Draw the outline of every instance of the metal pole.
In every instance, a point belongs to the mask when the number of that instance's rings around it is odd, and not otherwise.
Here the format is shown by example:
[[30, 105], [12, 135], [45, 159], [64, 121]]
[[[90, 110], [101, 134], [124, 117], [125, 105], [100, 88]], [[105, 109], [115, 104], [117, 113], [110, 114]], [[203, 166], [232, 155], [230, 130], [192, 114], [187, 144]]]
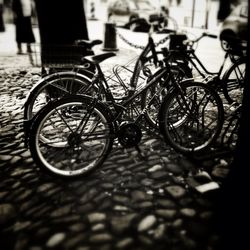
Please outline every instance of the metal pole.
[[210, 6], [210, 2], [209, 1], [211, 0], [206, 0], [206, 8], [205, 12], [206, 10], [205, 17], [205, 29], [208, 29], [208, 22], [209, 12]]
[[194, 20], [195, 8], [196, 0], [193, 0], [192, 13], [192, 28], [194, 25]]

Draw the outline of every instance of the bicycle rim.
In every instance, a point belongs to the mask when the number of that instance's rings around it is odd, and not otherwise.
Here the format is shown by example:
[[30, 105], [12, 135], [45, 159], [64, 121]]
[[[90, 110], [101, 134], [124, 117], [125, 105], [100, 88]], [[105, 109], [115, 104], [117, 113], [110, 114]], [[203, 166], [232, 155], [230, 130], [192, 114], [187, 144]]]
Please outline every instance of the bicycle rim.
[[230, 104], [234, 102], [238, 103], [242, 103], [243, 93], [245, 81], [246, 67], [246, 61], [243, 59], [235, 62], [229, 69], [225, 74], [223, 77], [223, 92], [226, 99], [229, 103]]

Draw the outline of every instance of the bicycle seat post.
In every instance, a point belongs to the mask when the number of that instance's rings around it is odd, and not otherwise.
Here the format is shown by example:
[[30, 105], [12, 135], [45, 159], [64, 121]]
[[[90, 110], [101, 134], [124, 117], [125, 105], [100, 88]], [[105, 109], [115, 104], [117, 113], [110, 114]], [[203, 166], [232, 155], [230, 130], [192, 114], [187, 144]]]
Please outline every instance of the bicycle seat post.
[[155, 22], [150, 22], [150, 28], [148, 34], [149, 38], [153, 36], [152, 35], [154, 31], [154, 24], [153, 23]]

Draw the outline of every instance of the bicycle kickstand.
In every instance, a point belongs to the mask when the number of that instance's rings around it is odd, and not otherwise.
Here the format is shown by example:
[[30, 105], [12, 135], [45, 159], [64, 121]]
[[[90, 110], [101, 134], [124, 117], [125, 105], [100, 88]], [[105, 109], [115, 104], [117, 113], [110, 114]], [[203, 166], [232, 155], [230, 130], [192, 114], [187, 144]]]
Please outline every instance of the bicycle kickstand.
[[146, 153], [145, 155], [137, 144], [135, 147], [136, 151], [137, 150], [139, 158], [142, 160], [146, 160]]

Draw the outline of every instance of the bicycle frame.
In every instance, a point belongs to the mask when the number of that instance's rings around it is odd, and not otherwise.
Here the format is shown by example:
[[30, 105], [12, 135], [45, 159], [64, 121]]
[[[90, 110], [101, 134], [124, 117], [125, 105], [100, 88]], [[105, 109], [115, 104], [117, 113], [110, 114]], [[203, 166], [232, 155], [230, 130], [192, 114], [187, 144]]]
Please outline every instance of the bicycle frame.
[[133, 91], [136, 88], [140, 72], [145, 61], [146, 57], [150, 51], [152, 52], [153, 60], [154, 60], [154, 64], [156, 64], [158, 59], [157, 56], [155, 48], [155, 45], [152, 37], [149, 34], [148, 42], [146, 46], [143, 50], [138, 59], [136, 62], [133, 74], [132, 75], [130, 82], [130, 86]]
[[[169, 51], [169, 55], [168, 58], [170, 59], [181, 53], [181, 60], [191, 63], [191, 64], [203, 78], [206, 78], [206, 75], [214, 76], [218, 76], [221, 79], [223, 68], [224, 70], [224, 66], [227, 59], [230, 58], [231, 62], [235, 62], [235, 58], [228, 52], [226, 52], [221, 66], [220, 67], [218, 72], [212, 72], [207, 69], [202, 62], [198, 57], [195, 52], [195, 50], [191, 48], [192, 49], [182, 50], [173, 50]], [[205, 75], [204, 73], [205, 71]]]
[[[145, 85], [140, 89], [136, 91], [136, 88], [133, 92], [130, 92], [124, 97], [122, 101], [118, 103], [114, 97], [111, 91], [108, 83], [104, 76], [104, 75], [99, 64], [96, 64], [97, 72], [95, 76], [96, 82], [94, 81], [98, 86], [98, 89], [105, 89], [105, 93], [106, 101], [109, 107], [111, 106], [115, 112], [113, 115], [114, 119], [114, 122], [118, 121], [121, 116], [128, 106], [132, 104], [133, 105], [136, 98], [140, 96], [157, 82], [163, 76], [167, 74], [167, 76], [164, 80], [164, 83], [160, 89], [156, 92], [148, 103], [141, 112], [138, 112], [138, 116], [134, 122], [134, 123], [138, 122], [145, 113], [150, 106], [154, 98], [160, 94], [161, 90], [165, 88], [169, 80], [174, 84], [173, 88], [177, 88], [182, 94], [182, 90], [179, 82], [174, 80], [174, 76], [171, 71], [171, 66], [168, 64], [163, 68], [157, 71], [156, 75]], [[100, 91], [98, 96], [94, 98], [100, 100], [100, 95], [104, 93]], [[99, 81], [96, 80], [99, 79]]]

